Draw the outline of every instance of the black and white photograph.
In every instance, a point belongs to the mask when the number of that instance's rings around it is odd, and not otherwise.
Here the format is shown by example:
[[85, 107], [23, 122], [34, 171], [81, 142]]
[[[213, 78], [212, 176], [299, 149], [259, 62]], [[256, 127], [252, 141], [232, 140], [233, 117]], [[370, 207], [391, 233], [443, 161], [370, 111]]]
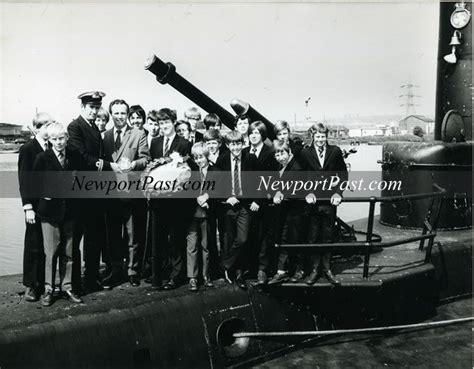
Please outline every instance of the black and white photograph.
[[472, 1], [238, 1], [44, 1], [0, 2], [0, 369], [303, 368], [472, 368], [472, 263], [472, 99]]

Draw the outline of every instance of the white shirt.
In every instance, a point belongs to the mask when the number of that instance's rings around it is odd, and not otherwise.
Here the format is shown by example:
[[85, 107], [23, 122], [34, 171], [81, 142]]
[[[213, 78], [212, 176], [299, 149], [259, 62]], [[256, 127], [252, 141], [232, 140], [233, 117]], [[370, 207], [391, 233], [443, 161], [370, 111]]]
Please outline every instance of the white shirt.
[[93, 127], [90, 121], [82, 114], [80, 114], [83, 118], [88, 124], [89, 126]]
[[234, 184], [234, 172], [236, 163], [235, 158], [231, 153], [230, 157], [231, 161], [231, 173], [232, 191], [232, 195], [235, 196], [240, 196], [242, 195], [242, 191], [241, 172], [241, 167], [242, 155], [239, 156], [239, 160], [237, 162], [238, 166], [239, 178], [239, 182], [240, 188], [241, 190], [239, 194], [237, 194], [235, 193]]
[[[250, 146], [250, 153], [255, 155], [258, 158], [263, 147], [264, 143], [262, 142], [256, 147]], [[256, 152], [255, 153], [253, 152], [256, 148]]]
[[46, 141], [43, 139], [38, 135], [35, 136], [35, 137], [38, 142], [43, 150], [44, 152], [47, 149], [48, 141]]
[[219, 156], [219, 150], [214, 154], [209, 153], [209, 155], [208, 160], [214, 164], [215, 164]]
[[[52, 149], [57, 158], [59, 163], [61, 163], [61, 160], [59, 156], [60, 152], [58, 151], [53, 147]], [[66, 160], [65, 156], [65, 152], [64, 150], [61, 152], [63, 157], [64, 163], [64, 165]]]
[[293, 154], [290, 154], [288, 161], [285, 166], [282, 167], [279, 171], [280, 178], [281, 178], [283, 174], [286, 169], [286, 168], [293, 158]]
[[322, 168], [324, 166], [324, 162], [326, 153], [327, 146], [325, 144], [322, 154], [319, 153], [319, 149], [318, 146], [314, 145], [318, 159]]
[[147, 138], [148, 148], [151, 148], [151, 143], [153, 139], [158, 137], [160, 136], [152, 136], [149, 134], [148, 133]]

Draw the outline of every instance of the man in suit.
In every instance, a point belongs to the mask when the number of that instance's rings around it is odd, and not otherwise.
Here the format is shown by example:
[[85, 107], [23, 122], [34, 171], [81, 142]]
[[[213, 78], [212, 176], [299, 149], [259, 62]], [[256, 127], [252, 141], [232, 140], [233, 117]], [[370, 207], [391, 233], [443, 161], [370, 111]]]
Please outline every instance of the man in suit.
[[231, 131], [225, 138], [229, 151], [218, 159], [216, 163], [216, 169], [224, 172], [221, 175], [216, 187], [222, 194], [225, 200], [224, 210], [225, 228], [226, 237], [223, 258], [223, 264], [225, 271], [225, 277], [227, 281], [231, 281], [234, 273], [235, 275], [235, 282], [241, 289], [246, 289], [246, 285], [243, 274], [243, 270], [248, 266], [247, 255], [245, 255], [245, 245], [247, 241], [250, 219], [250, 212], [255, 212], [259, 210], [259, 201], [247, 197], [258, 187], [255, 187], [251, 177], [243, 173], [247, 171], [254, 171], [258, 170], [258, 163], [257, 158], [253, 154], [242, 152], [243, 146], [243, 136], [237, 131]]
[[[79, 152], [81, 159], [81, 170], [86, 171], [118, 170], [118, 165], [103, 160], [103, 145], [101, 133], [95, 123], [96, 118], [105, 94], [99, 91], [85, 92], [77, 97], [81, 100], [81, 111], [79, 117], [71, 122], [68, 126], [69, 144], [71, 148]], [[80, 240], [84, 235], [85, 287], [91, 292], [101, 290], [99, 271], [101, 243], [104, 224], [103, 219], [104, 211], [102, 202], [95, 199], [81, 199], [80, 204], [77, 209], [78, 213], [74, 226], [74, 242], [73, 249], [75, 261], [80, 259]], [[76, 261], [73, 273], [73, 284], [80, 282], [80, 263]]]
[[[310, 127], [309, 132], [312, 139], [311, 145], [303, 149], [300, 156], [303, 166], [307, 172], [307, 180], [322, 181], [336, 175], [343, 181], [347, 180], [348, 175], [342, 152], [339, 147], [327, 144], [328, 128], [321, 123], [315, 123]], [[308, 238], [308, 243], [332, 243], [336, 218], [336, 207], [341, 203], [342, 197], [342, 190], [337, 186], [334, 188], [328, 188], [322, 191], [317, 195], [313, 192], [306, 195], [307, 211], [310, 222], [310, 228]], [[339, 283], [333, 275], [330, 269], [330, 260], [331, 256], [330, 252], [317, 252], [312, 255], [313, 269], [305, 282], [310, 285], [315, 283], [323, 274], [332, 285], [338, 285]], [[318, 200], [318, 196], [322, 198]]]
[[[107, 225], [109, 240], [109, 250], [111, 257], [111, 272], [102, 282], [104, 288], [110, 288], [121, 281], [121, 275], [125, 253], [123, 247], [125, 240], [128, 244], [128, 276], [131, 285], [135, 287], [141, 283], [139, 278], [141, 259], [144, 250], [145, 222], [141, 213], [143, 212], [142, 199], [109, 199], [107, 203]], [[150, 157], [145, 131], [139, 129], [135, 129], [127, 124], [129, 106], [124, 100], [118, 99], [111, 102], [109, 110], [115, 126], [104, 134], [104, 157], [106, 161], [118, 164], [122, 173], [127, 173], [131, 171], [143, 171]], [[122, 238], [123, 233], [127, 235], [126, 240]]]
[[[250, 262], [250, 271], [252, 275], [257, 274], [257, 284], [262, 285], [267, 284], [267, 275], [270, 264], [270, 253], [273, 242], [273, 231], [274, 219], [273, 208], [269, 206], [269, 201], [263, 198], [260, 208], [257, 212], [253, 212], [250, 223], [250, 230], [249, 241], [247, 245]], [[250, 124], [249, 129], [249, 138], [250, 146], [242, 150], [245, 153], [251, 153], [257, 157], [259, 170], [263, 172], [275, 172], [278, 168], [278, 163], [275, 158], [273, 148], [263, 143], [267, 138], [267, 130], [265, 124], [260, 121], [255, 121]]]
[[72, 282], [73, 252], [73, 219], [74, 215], [73, 202], [60, 194], [70, 188], [73, 181], [73, 177], [70, 172], [79, 169], [80, 160], [78, 153], [67, 147], [67, 132], [63, 125], [54, 122], [47, 129], [49, 140], [52, 145], [51, 148], [39, 154], [35, 159], [34, 170], [39, 173], [38, 185], [39, 189], [38, 217], [41, 221], [44, 249], [46, 257], [45, 268], [45, 292], [41, 300], [42, 306], [50, 306], [53, 302], [53, 293], [55, 284], [56, 264], [59, 259], [59, 271], [61, 291], [65, 298], [74, 303], [81, 303], [82, 299], [76, 295], [73, 289]]
[[43, 242], [41, 224], [37, 217], [37, 209], [38, 199], [34, 197], [35, 191], [34, 182], [29, 176], [33, 169], [33, 165], [37, 156], [48, 148], [47, 126], [54, 121], [48, 113], [37, 113], [33, 120], [33, 128], [36, 132], [35, 138], [25, 144], [20, 148], [18, 160], [18, 168], [19, 188], [25, 216], [26, 229], [24, 243], [23, 274], [23, 283], [26, 288], [25, 293], [25, 300], [31, 302], [37, 301], [42, 291], [44, 284], [44, 258]]
[[[152, 258], [152, 286], [156, 288], [162, 288], [169, 290], [176, 288], [183, 276], [184, 269], [185, 233], [187, 223], [192, 216], [189, 199], [176, 199], [170, 194], [150, 201], [150, 206], [152, 210], [152, 237], [153, 243]], [[175, 129], [176, 114], [168, 108], [158, 110], [157, 117], [163, 136], [151, 140], [150, 154], [152, 159], [157, 159], [168, 156], [175, 151], [184, 157], [190, 155], [191, 149], [191, 143], [176, 134]], [[167, 273], [168, 266], [167, 259], [168, 254], [170, 258], [171, 272]]]

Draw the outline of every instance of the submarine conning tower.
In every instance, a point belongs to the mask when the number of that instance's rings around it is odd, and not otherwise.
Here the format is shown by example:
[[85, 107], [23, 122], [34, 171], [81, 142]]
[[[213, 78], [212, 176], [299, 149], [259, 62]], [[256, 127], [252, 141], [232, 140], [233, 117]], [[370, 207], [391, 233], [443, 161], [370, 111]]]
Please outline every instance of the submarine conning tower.
[[[382, 191], [382, 196], [405, 195], [416, 193], [428, 193], [432, 191], [432, 184], [436, 183], [447, 190], [439, 220], [438, 229], [443, 230], [466, 229], [472, 227], [472, 44], [472, 2], [450, 2], [440, 2], [439, 35], [437, 69], [437, 84], [434, 141], [416, 142], [395, 142], [385, 143], [383, 147], [382, 176], [384, 180], [402, 180], [402, 189], [397, 191], [389, 190]], [[380, 223], [405, 228], [423, 228], [423, 215], [428, 209], [430, 200], [421, 200], [413, 201], [408, 200], [395, 203], [381, 203]]]

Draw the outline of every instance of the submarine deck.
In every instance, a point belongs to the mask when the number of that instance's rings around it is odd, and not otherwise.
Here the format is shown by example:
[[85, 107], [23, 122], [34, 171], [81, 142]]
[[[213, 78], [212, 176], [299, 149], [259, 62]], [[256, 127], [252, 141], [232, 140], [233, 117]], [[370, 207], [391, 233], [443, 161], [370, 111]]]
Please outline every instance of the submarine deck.
[[[73, 319], [78, 316], [90, 314], [99, 314], [114, 310], [122, 310], [149, 303], [160, 304], [179, 296], [193, 294], [187, 290], [187, 285], [172, 291], [161, 291], [152, 289], [149, 285], [143, 283], [138, 287], [131, 287], [127, 282], [109, 291], [105, 291], [89, 294], [83, 297], [84, 303], [80, 304], [73, 304], [65, 300], [59, 299], [50, 307], [42, 307], [40, 302], [34, 303], [26, 302], [22, 294], [24, 289], [21, 283], [21, 275], [0, 276], [0, 330], [10, 329], [14, 330], [59, 319]], [[338, 257], [333, 258], [333, 270], [341, 282], [341, 286], [336, 288], [356, 288], [364, 286], [372, 287], [412, 275], [431, 271], [435, 268], [432, 263], [424, 264], [425, 251], [418, 251], [418, 243], [411, 243], [388, 248], [371, 255], [368, 281], [362, 278], [363, 256], [353, 256], [348, 258]], [[472, 259], [471, 247], [472, 241], [471, 229], [464, 231], [451, 231], [439, 232], [435, 239], [446, 249], [453, 247], [461, 250], [463, 254], [469, 254], [466, 262], [469, 267], [469, 276]], [[374, 225], [374, 233], [381, 235], [383, 241], [390, 241], [419, 234], [420, 230], [408, 230], [385, 226], [376, 221]], [[201, 288], [196, 294], [203, 298], [204, 294], [217, 294], [220, 289], [232, 289], [239, 294], [245, 293], [236, 286], [227, 284], [222, 280], [217, 280], [214, 289]], [[316, 283], [313, 287], [305, 284], [284, 284], [278, 288], [334, 288], [328, 283]], [[351, 222], [357, 230], [366, 229], [367, 219]]]

